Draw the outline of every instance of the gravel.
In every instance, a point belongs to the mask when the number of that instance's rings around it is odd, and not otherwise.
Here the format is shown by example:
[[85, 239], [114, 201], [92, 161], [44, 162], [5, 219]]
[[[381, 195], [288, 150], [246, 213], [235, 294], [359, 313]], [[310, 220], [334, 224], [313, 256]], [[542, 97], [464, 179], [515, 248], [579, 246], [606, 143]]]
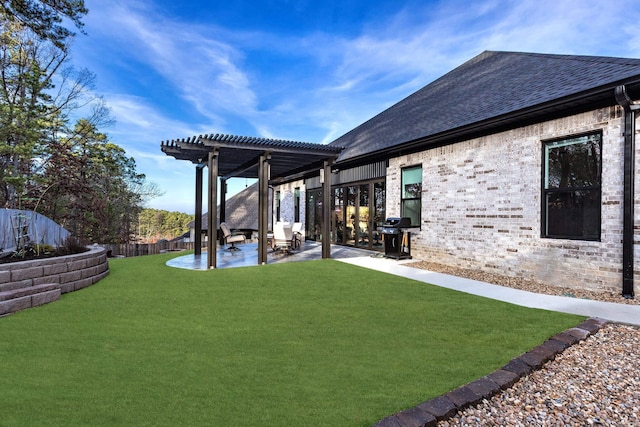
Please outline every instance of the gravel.
[[[640, 328], [612, 323], [605, 325], [594, 334], [565, 350], [541, 368], [523, 377], [511, 387], [473, 406], [458, 412], [452, 417], [437, 423], [437, 427], [472, 426], [630, 426], [640, 425]], [[568, 289], [523, 279], [464, 269], [423, 261], [407, 264], [414, 267], [533, 292], [626, 304], [640, 304], [640, 299], [626, 299], [618, 293]]]
[[540, 369], [524, 377], [510, 388], [488, 399], [484, 399], [476, 406], [460, 411], [450, 419], [438, 422], [438, 427], [491, 425], [490, 426], [631, 426], [640, 425], [640, 329], [626, 325], [608, 324], [583, 341], [570, 347]]
[[577, 289], [569, 289], [524, 279], [505, 276], [475, 270], [459, 268], [431, 262], [422, 261], [405, 264], [408, 266], [432, 271], [462, 277], [498, 285], [508, 287], [544, 294], [570, 297], [625, 304], [640, 304], [640, 298], [626, 299], [618, 292], [613, 292], [607, 291], [599, 292]]

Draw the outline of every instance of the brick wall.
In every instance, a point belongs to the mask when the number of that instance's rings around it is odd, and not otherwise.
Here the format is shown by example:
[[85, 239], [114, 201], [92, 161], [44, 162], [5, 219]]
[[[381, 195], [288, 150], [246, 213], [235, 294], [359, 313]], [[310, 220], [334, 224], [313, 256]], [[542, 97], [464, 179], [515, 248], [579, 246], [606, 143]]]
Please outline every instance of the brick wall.
[[[545, 283], [569, 288], [606, 289], [618, 292], [622, 290], [622, 231], [623, 167], [623, 113], [620, 107], [610, 107], [500, 133], [422, 152], [391, 159], [387, 173], [387, 216], [400, 216], [400, 172], [402, 167], [421, 164], [423, 169], [422, 219], [421, 230], [412, 232], [412, 253], [416, 258], [511, 276], [520, 276]], [[541, 238], [541, 194], [542, 140], [568, 136], [601, 129], [603, 134], [602, 219], [602, 233], [600, 242]], [[640, 231], [636, 225], [635, 266], [635, 292], [639, 292], [638, 268]], [[635, 196], [636, 223], [640, 215], [639, 197]], [[636, 166], [636, 189], [640, 189], [640, 172]], [[636, 144], [636, 165], [640, 155]]]

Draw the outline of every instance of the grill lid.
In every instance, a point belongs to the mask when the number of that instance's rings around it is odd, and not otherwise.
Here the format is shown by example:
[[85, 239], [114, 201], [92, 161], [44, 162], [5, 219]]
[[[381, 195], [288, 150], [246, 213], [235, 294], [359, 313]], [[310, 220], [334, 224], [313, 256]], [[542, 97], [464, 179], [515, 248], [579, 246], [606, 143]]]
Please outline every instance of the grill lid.
[[411, 219], [408, 217], [395, 218], [391, 217], [386, 219], [385, 224], [384, 222], [383, 227], [388, 228], [407, 228], [411, 226]]

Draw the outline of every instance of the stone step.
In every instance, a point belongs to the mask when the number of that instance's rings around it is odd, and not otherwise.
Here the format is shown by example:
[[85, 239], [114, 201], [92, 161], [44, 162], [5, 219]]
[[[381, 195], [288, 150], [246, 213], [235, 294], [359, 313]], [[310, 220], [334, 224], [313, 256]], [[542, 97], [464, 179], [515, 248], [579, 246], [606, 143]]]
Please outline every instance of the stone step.
[[12, 314], [18, 311], [52, 302], [60, 299], [61, 291], [59, 284], [43, 284], [8, 290], [0, 292], [0, 317]]

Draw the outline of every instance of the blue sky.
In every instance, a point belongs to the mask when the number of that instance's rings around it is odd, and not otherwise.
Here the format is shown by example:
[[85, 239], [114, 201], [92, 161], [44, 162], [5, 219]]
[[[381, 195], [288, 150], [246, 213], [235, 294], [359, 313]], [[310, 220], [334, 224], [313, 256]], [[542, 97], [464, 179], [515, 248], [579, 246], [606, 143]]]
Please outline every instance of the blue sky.
[[[86, 35], [78, 34], [71, 51], [73, 66], [88, 69], [97, 75], [95, 92], [105, 98], [116, 124], [102, 130], [136, 160], [138, 170], [165, 193], [148, 203], [148, 207], [194, 213], [194, 165], [165, 156], [160, 150], [160, 141], [212, 133], [265, 137], [326, 144], [486, 49], [495, 50], [630, 57], [640, 58], [640, 4], [635, 0], [602, 1], [598, 0], [479, 0], [450, 1], [344, 0], [228, 0], [184, 0], [84, 0], [90, 12], [84, 20]], [[231, 181], [229, 196], [245, 187], [245, 179]]]

